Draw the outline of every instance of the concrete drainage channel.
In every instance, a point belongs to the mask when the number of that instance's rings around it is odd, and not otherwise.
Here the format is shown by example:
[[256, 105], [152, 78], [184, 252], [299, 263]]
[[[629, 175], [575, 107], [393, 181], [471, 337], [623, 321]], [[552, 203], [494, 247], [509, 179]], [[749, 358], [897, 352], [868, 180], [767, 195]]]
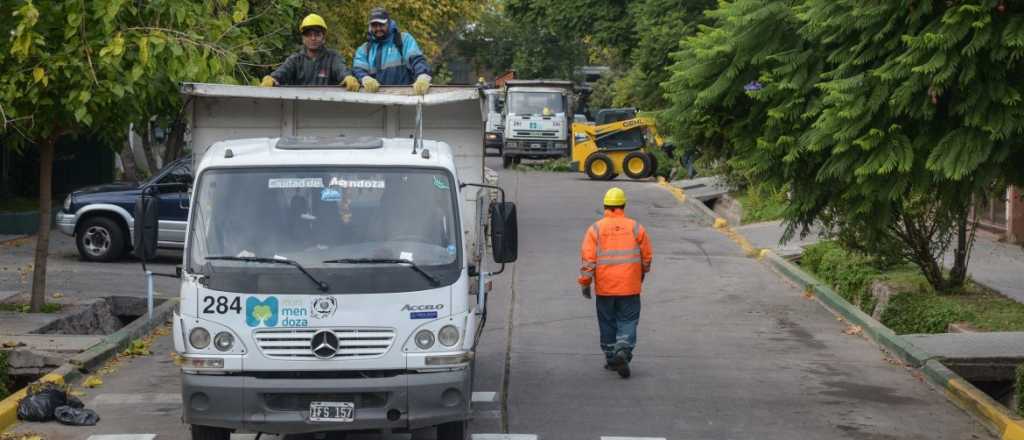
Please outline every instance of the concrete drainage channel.
[[170, 318], [178, 303], [177, 299], [155, 299], [153, 320], [147, 318], [146, 298], [112, 296], [73, 304], [66, 304], [62, 312], [42, 317], [36, 314], [22, 326], [4, 330], [14, 334], [0, 335], [7, 357], [8, 388], [13, 393], [0, 402], [0, 433], [16, 421], [17, 402], [25, 395], [25, 386], [37, 380], [59, 383], [71, 383], [85, 374], [95, 371], [109, 359], [128, 347], [133, 341], [147, 334]]

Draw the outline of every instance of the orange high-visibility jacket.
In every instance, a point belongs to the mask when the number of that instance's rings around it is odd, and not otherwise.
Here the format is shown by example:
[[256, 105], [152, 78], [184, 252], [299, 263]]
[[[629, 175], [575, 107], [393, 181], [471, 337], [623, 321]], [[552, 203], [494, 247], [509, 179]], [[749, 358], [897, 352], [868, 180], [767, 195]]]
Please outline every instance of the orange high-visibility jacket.
[[594, 281], [596, 294], [606, 296], [624, 296], [640, 294], [643, 275], [650, 270], [653, 256], [650, 241], [644, 228], [635, 220], [626, 217], [622, 209], [606, 210], [603, 218], [587, 228], [581, 246], [581, 269], [578, 281], [581, 286], [588, 286]]

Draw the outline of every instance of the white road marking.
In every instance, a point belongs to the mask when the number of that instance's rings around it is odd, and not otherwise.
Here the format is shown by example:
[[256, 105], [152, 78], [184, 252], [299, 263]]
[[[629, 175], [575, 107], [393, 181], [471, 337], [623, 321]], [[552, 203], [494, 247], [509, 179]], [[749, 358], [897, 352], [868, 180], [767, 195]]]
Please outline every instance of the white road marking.
[[618, 437], [602, 436], [600, 440], [667, 440], [663, 437]]
[[471, 437], [472, 440], [536, 440], [538, 439], [537, 435], [533, 434], [472, 434]]
[[497, 392], [472, 392], [472, 401], [479, 403], [494, 402], [496, 397]]
[[112, 434], [110, 435], [93, 435], [88, 437], [87, 440], [155, 440], [157, 435], [155, 434]]
[[490, 411], [474, 411], [474, 417], [479, 418], [501, 418], [501, 412], [496, 410], [492, 410]]
[[108, 393], [97, 395], [92, 401], [92, 405], [128, 405], [151, 404], [176, 404], [180, 405], [182, 401], [180, 393], [159, 393], [137, 394], [126, 394]]
[[[253, 433], [233, 433], [229, 436], [231, 440], [255, 440], [257, 434]], [[263, 434], [260, 438], [260, 440], [275, 440], [281, 438], [275, 434]]]

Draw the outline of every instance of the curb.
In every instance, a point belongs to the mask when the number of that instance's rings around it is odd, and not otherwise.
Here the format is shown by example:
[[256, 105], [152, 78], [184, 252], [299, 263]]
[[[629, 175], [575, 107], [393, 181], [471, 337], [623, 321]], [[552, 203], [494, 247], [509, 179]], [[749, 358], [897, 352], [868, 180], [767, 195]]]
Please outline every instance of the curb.
[[[114, 333], [105, 337], [102, 341], [89, 349], [80, 353], [61, 366], [43, 376], [37, 381], [60, 384], [71, 383], [81, 378], [85, 372], [94, 370], [121, 351], [128, 347], [133, 340], [147, 334], [170, 318], [179, 302], [177, 298], [165, 300], [162, 304], [154, 309], [153, 320], [148, 320], [141, 317]], [[0, 402], [0, 432], [4, 431], [17, 422], [17, 409], [19, 402], [27, 395], [27, 388], [22, 388]]]
[[829, 310], [852, 324], [860, 326], [870, 339], [914, 368], [919, 368], [930, 383], [943, 389], [947, 398], [960, 408], [972, 416], [999, 438], [1005, 440], [1024, 440], [1024, 419], [1016, 415], [951, 370], [946, 367], [938, 360], [923, 351], [850, 303], [829, 287], [798, 267], [771, 251], [767, 250], [761, 253], [764, 260], [782, 275], [807, 291], [813, 293], [816, 299]]
[[[947, 399], [969, 414], [1001, 440], [1024, 440], [1024, 418], [1016, 415], [935, 359], [847, 301], [831, 288], [797, 266], [767, 249], [757, 252], [758, 259], [766, 262], [781, 275], [810, 293], [827, 309], [852, 324], [860, 326], [871, 340], [897, 356], [905, 363], [919, 369], [927, 380], [935, 386], [942, 388]], [[732, 238], [747, 252], [746, 238], [729, 228], [727, 223], [702, 203], [687, 200], [681, 189], [674, 187], [659, 177], [659, 184], [674, 194], [679, 201], [694, 206], [713, 222], [713, 227]]]

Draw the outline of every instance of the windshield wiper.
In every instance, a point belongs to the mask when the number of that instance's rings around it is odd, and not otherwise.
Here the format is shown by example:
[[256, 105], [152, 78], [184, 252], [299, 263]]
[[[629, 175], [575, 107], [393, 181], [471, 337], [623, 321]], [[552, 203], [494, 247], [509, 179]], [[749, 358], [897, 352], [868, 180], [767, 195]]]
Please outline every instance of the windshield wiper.
[[396, 264], [403, 265], [412, 269], [419, 273], [429, 280], [432, 286], [437, 287], [442, 283], [436, 277], [427, 272], [411, 260], [407, 259], [364, 258], [344, 258], [340, 259], [325, 260], [323, 263], [361, 264]]
[[207, 261], [212, 260], [240, 261], [245, 262], [276, 264], [283, 264], [292, 266], [296, 268], [300, 271], [318, 286], [318, 289], [324, 292], [328, 291], [329, 287], [327, 283], [319, 280], [311, 274], [301, 265], [296, 261], [284, 258], [250, 257], [228, 256], [209, 256], [205, 258]]

